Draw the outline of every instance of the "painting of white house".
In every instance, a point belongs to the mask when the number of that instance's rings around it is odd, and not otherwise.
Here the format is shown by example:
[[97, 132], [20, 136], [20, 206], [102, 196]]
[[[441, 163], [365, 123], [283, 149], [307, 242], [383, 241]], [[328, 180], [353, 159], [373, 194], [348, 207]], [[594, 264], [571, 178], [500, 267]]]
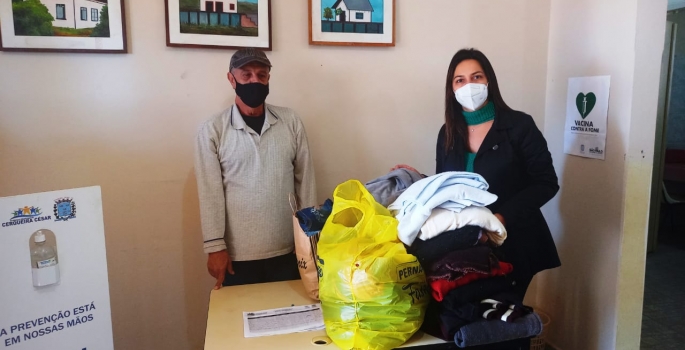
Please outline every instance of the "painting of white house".
[[124, 0], [0, 0], [0, 51], [9, 51], [57, 52], [86, 53], [127, 53], [124, 11]]
[[206, 48], [229, 49], [245, 47], [254, 47], [267, 50], [271, 50], [270, 0], [165, 0], [167, 19], [167, 46], [174, 47], [201, 47]]
[[259, 13], [258, 0], [216, 0], [212, 1], [198, 0], [179, 0], [179, 19], [181, 33], [238, 36], [258, 36], [259, 30]]
[[310, 44], [335, 45], [353, 45], [394, 46], [394, 0], [310, 0], [311, 27], [310, 32]]
[[354, 32], [375, 33], [382, 34], [383, 20], [383, 0], [320, 0], [323, 8], [322, 15], [322, 30], [332, 32], [344, 32], [346, 28], [348, 32]]
[[76, 37], [110, 37], [107, 0], [12, 0], [13, 19], [15, 35], [20, 36], [53, 36]]

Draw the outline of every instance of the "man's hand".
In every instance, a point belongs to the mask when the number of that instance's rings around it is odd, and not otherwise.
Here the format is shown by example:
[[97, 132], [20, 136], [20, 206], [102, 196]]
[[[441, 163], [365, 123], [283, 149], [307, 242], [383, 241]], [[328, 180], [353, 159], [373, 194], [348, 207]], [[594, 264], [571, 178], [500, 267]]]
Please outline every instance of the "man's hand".
[[231, 259], [226, 249], [221, 251], [212, 253], [209, 253], [208, 258], [207, 267], [209, 272], [211, 276], [217, 279], [214, 289], [216, 290], [220, 289], [225, 278], [227, 270], [229, 274], [234, 275]]

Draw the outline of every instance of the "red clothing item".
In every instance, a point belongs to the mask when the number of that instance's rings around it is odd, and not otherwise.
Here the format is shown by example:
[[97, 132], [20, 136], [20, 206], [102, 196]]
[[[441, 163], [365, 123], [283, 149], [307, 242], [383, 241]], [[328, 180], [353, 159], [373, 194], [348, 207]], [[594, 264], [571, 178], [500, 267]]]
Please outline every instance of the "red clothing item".
[[513, 271], [513, 266], [509, 263], [503, 262], [499, 262], [499, 266], [492, 269], [492, 270], [489, 274], [485, 274], [473, 272], [466, 273], [463, 277], [453, 281], [449, 281], [445, 279], [434, 280], [429, 282], [432, 292], [433, 298], [438, 301], [442, 301], [444, 297], [451, 290], [469, 283], [476, 280], [481, 279], [509, 274]]

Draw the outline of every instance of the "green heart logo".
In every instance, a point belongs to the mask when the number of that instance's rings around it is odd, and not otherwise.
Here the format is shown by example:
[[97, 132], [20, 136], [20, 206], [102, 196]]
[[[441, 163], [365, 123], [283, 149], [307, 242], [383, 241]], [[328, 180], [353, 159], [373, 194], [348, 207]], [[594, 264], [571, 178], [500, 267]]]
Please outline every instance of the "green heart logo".
[[577, 94], [576, 103], [577, 108], [583, 119], [587, 117], [593, 109], [596, 103], [596, 97], [594, 93], [591, 92], [586, 95], [582, 93]]

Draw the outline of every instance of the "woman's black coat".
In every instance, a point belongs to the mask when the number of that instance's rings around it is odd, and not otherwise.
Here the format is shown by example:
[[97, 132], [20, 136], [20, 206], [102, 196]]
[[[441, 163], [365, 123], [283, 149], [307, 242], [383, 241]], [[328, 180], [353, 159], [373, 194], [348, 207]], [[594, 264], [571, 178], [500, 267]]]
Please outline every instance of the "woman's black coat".
[[[513, 263], [515, 275], [532, 275], [542, 270], [558, 267], [561, 263], [548, 226], [541, 212], [540, 208], [556, 195], [559, 189], [558, 182], [546, 141], [530, 116], [522, 112], [498, 109], [492, 126], [477, 153], [474, 163], [474, 172], [483, 176], [490, 186], [488, 191], [498, 196], [498, 200], [489, 207], [493, 213], [498, 213], [504, 217], [508, 236], [501, 248], [502, 260]], [[445, 152], [445, 125], [439, 132], [437, 146], [436, 173], [448, 171], [465, 171], [464, 143], [459, 135], [455, 135], [454, 146], [449, 152]]]

